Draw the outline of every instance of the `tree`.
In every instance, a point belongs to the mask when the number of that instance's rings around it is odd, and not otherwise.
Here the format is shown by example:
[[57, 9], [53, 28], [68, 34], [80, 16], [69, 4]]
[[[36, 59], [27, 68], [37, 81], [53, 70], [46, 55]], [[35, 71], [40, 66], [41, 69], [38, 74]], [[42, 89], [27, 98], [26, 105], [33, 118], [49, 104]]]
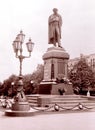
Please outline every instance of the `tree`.
[[[40, 64], [36, 67], [38, 68], [31, 74], [29, 74], [23, 75], [23, 80], [24, 84], [23, 88], [24, 87], [25, 94], [28, 94], [37, 93], [37, 91], [39, 84], [42, 80], [43, 79], [44, 67], [42, 64]], [[8, 79], [4, 80], [3, 84], [0, 84], [1, 88], [0, 86], [0, 94], [3, 95], [1, 94], [8, 96], [12, 96], [16, 95], [17, 91], [17, 86], [18, 76], [14, 75], [11, 75]], [[13, 87], [11, 83], [14, 82], [15, 83]], [[31, 82], [32, 80], [33, 82], [34, 83]]]
[[8, 79], [4, 80], [2, 87], [3, 85], [3, 94], [7, 96], [11, 96], [16, 94], [16, 86], [12, 86], [12, 84], [10, 83], [14, 82], [15, 83], [17, 81], [18, 77], [16, 75], [12, 74]]
[[83, 89], [88, 90], [86, 89], [91, 88], [95, 87], [94, 83], [95, 85], [95, 75], [91, 68], [91, 66], [90, 68], [86, 62], [86, 59], [85, 58], [81, 58], [77, 64], [75, 65], [74, 66], [72, 70], [70, 71], [69, 76], [71, 82], [72, 82], [74, 90], [78, 93], [81, 93]]
[[[24, 85], [25, 93], [28, 94], [35, 93], [33, 94], [37, 93], [37, 91], [39, 84], [43, 79], [44, 70], [44, 66], [42, 64], [38, 64], [36, 71], [35, 70], [32, 74], [28, 74], [23, 77]], [[33, 81], [33, 83], [30, 82]]]
[[38, 84], [43, 80], [44, 70], [44, 66], [42, 64], [38, 64], [36, 71], [34, 71], [32, 75], [32, 79], [36, 81], [35, 82], [39, 83]]
[[0, 95], [2, 95], [4, 90], [3, 85], [0, 81]]

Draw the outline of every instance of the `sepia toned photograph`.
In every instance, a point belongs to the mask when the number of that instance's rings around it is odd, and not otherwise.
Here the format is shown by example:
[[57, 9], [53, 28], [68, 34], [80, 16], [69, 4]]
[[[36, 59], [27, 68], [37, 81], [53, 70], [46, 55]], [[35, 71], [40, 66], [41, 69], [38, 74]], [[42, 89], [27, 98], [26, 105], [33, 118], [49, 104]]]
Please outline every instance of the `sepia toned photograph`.
[[95, 0], [28, 0], [14, 0], [2, 1], [0, 0], [0, 130], [95, 130], [95, 35]]

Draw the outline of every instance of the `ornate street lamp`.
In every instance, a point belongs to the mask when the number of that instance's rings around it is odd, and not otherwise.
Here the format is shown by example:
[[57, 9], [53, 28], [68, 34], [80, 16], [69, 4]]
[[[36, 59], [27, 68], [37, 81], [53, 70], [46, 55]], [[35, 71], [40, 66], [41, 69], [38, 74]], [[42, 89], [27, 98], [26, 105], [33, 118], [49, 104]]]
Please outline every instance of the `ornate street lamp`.
[[17, 84], [17, 94], [15, 98], [15, 102], [12, 106], [12, 110], [15, 111], [26, 111], [30, 110], [30, 108], [25, 95], [23, 89], [23, 82], [22, 69], [22, 65], [23, 59], [28, 58], [31, 56], [31, 52], [33, 51], [34, 44], [31, 40], [30, 38], [29, 41], [26, 43], [27, 49], [29, 53], [29, 55], [27, 56], [23, 56], [22, 51], [23, 53], [23, 49], [22, 46], [24, 42], [25, 36], [22, 31], [20, 31], [20, 35], [19, 33], [13, 43], [13, 48], [16, 55], [16, 58], [18, 58], [20, 62], [20, 63], [19, 78]]
[[31, 40], [31, 39], [28, 40], [30, 41], [26, 43], [27, 49], [29, 53], [29, 56], [23, 56], [22, 53], [23, 52], [22, 45], [24, 41], [25, 36], [21, 30], [20, 33], [21, 34], [18, 34], [14, 42], [13, 43], [13, 48], [16, 55], [16, 58], [18, 58], [20, 62], [20, 69], [19, 76], [22, 76], [22, 63], [23, 59], [28, 58], [31, 56], [31, 52], [33, 51], [34, 44]]
[[13, 98], [13, 88], [15, 83], [13, 81], [11, 84], [12, 93], [11, 95]]

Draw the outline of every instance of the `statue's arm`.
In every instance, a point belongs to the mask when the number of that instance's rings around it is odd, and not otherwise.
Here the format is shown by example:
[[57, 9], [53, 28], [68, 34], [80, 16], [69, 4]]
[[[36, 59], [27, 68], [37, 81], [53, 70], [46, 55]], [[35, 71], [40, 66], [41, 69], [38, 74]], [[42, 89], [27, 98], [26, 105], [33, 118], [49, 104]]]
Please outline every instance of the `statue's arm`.
[[49, 22], [49, 24], [53, 22], [54, 20], [52, 16], [53, 15], [49, 16], [48, 24]]

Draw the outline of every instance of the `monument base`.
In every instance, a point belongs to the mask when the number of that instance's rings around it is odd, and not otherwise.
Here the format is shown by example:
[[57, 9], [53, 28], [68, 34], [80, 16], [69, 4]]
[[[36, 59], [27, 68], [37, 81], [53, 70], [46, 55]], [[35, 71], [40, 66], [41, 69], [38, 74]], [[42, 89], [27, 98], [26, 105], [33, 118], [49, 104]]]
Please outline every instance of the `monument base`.
[[54, 95], [73, 95], [74, 94], [73, 91], [72, 84], [68, 84], [61, 83], [53, 85], [52, 86], [51, 94]]
[[38, 93], [41, 94], [45, 94], [58, 95], [65, 95], [63, 94], [68, 95], [72, 95], [73, 93], [73, 89], [72, 84], [58, 83], [58, 84], [55, 82], [41, 82], [41, 84], [40, 84]]
[[39, 87], [38, 94], [51, 94], [51, 93], [53, 82], [51, 82], [47, 81], [49, 82], [44, 81], [46, 82], [41, 82]]
[[68, 76], [68, 63], [69, 55], [65, 50], [64, 48], [56, 47], [51, 47], [47, 49], [46, 54], [45, 52], [43, 56], [44, 64], [44, 76], [43, 80], [40, 85], [39, 88], [39, 92], [37, 93], [42, 94], [49, 94], [58, 95], [62, 95], [64, 92], [65, 90], [65, 94], [72, 94], [73, 92], [72, 85], [68, 85], [63, 83], [62, 84], [58, 84], [56, 83], [56, 79], [59, 79], [57, 78], [61, 79], [66, 78], [67, 80]]
[[65, 50], [64, 48], [54, 47], [50, 47], [52, 48], [48, 48], [46, 52], [46, 54], [45, 52], [43, 56], [44, 64], [44, 76], [43, 80], [46, 81], [51, 82], [52, 79], [55, 79], [59, 77], [62, 78], [66, 77], [67, 79], [68, 75], [67, 77], [68, 71], [68, 63], [69, 55]]

